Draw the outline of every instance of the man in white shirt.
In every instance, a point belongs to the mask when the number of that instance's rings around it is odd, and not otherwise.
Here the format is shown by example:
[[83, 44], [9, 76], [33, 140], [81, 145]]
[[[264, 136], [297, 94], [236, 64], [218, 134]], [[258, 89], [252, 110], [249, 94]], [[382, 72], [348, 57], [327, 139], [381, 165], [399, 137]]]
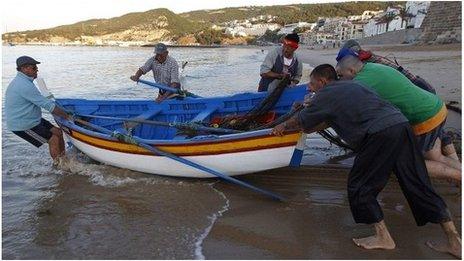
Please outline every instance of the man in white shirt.
[[[179, 71], [179, 67], [177, 61], [168, 54], [167, 46], [162, 43], [157, 43], [154, 50], [155, 56], [150, 57], [143, 66], [138, 69], [135, 75], [131, 76], [130, 79], [137, 82], [141, 76], [152, 70], [154, 79], [157, 83], [163, 84], [169, 87], [180, 88]], [[159, 90], [159, 94], [155, 101], [160, 102], [169, 98], [173, 98], [178, 95], [164, 90]]]

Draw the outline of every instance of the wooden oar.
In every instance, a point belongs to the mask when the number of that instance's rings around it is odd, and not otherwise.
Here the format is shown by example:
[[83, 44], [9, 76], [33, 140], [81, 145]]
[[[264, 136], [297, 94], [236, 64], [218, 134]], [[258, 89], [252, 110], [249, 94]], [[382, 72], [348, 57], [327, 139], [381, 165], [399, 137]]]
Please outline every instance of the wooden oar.
[[201, 96], [196, 95], [187, 91], [183, 91], [183, 90], [167, 86], [163, 84], [156, 83], [140, 79], [136, 82], [140, 82], [147, 85], [163, 90], [174, 93], [176, 93], [183, 96], [195, 98], [201, 98]]
[[201, 165], [194, 162], [159, 149], [153, 146], [151, 146], [143, 142], [140, 137], [126, 135], [122, 133], [117, 132], [113, 132], [107, 129], [80, 119], [75, 119], [75, 121], [83, 125], [112, 136], [123, 142], [141, 147], [149, 151], [155, 155], [159, 155], [164, 156], [184, 164], [203, 171], [225, 180], [233, 183], [250, 189], [255, 191], [266, 195], [272, 198], [284, 202], [285, 198], [281, 196], [263, 189], [259, 188], [247, 183], [231, 177], [212, 169]]
[[99, 115], [77, 114], [73, 114], [76, 116], [84, 117], [101, 119], [105, 119], [119, 121], [124, 121], [142, 123], [162, 126], [171, 127], [179, 129], [191, 129], [201, 131], [205, 131], [215, 133], [229, 134], [236, 133], [240, 133], [244, 131], [229, 129], [208, 127], [195, 123], [168, 122], [160, 121], [147, 120], [134, 118], [126, 118], [106, 116]]
[[[120, 133], [114, 133], [107, 129], [80, 119], [73, 119], [77, 122], [101, 132], [115, 137], [119, 140], [129, 144], [133, 144], [146, 149], [151, 152], [155, 155], [161, 155], [195, 168], [211, 174], [215, 176], [223, 179], [230, 182], [250, 189], [255, 191], [266, 195], [274, 199], [281, 201], [285, 201], [285, 198], [273, 193], [256, 187], [252, 185], [226, 175], [214, 170], [198, 164], [189, 160], [177, 156], [168, 152], [163, 151], [153, 146], [149, 146], [149, 145], [142, 142], [141, 139], [136, 136], [130, 136]], [[73, 115], [73, 113], [61, 106], [55, 99], [55, 103], [62, 108], [69, 114]], [[49, 92], [46, 86], [43, 87]]]

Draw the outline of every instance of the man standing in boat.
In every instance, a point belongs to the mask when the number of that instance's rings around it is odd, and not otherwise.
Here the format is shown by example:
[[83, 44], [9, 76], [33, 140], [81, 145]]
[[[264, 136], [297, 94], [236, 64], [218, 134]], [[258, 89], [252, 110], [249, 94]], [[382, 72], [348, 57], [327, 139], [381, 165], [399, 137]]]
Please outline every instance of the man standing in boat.
[[293, 33], [285, 36], [283, 40], [283, 45], [271, 50], [266, 56], [260, 68], [260, 74], [261, 78], [258, 89], [259, 92], [270, 91], [274, 90], [281, 80], [285, 78], [286, 75], [290, 75], [291, 85], [295, 85], [299, 83], [302, 75], [302, 64], [295, 52], [298, 47], [299, 41], [299, 37], [297, 33]]
[[[155, 45], [154, 52], [155, 56], [149, 58], [143, 66], [138, 69], [135, 75], [131, 76], [130, 79], [137, 82], [141, 76], [152, 70], [154, 79], [157, 83], [163, 84], [169, 87], [180, 88], [179, 71], [179, 67], [177, 61], [168, 54], [167, 46], [163, 43], [159, 43]], [[166, 99], [175, 98], [178, 94], [170, 92], [164, 90], [160, 90], [157, 99], [156, 97], [156, 102], [161, 102]]]
[[373, 90], [358, 82], [350, 80], [337, 81], [337, 74], [333, 66], [326, 64], [317, 66], [311, 73], [309, 87], [316, 93], [310, 104], [289, 120], [277, 126], [272, 130], [272, 134], [281, 136], [285, 131], [299, 129], [310, 133], [330, 126], [347, 142], [354, 148], [357, 154], [348, 177], [348, 196], [351, 212], [356, 223], [373, 224], [375, 229], [375, 234], [369, 237], [352, 239], [356, 245], [365, 249], [394, 249], [396, 245], [387, 228], [382, 210], [376, 198], [386, 185], [392, 172], [396, 175], [402, 191], [410, 206], [417, 225], [422, 226], [430, 222], [439, 224], [447, 237], [446, 243], [437, 244], [430, 241], [426, 244], [434, 250], [449, 253], [461, 259], [461, 240], [445, 202], [434, 190], [430, 181], [422, 154], [416, 143], [413, 131], [406, 117], [394, 106], [377, 95]]
[[67, 118], [68, 116], [66, 112], [58, 107], [55, 102], [42, 96], [33, 82], [38, 74], [38, 66], [39, 62], [28, 56], [21, 56], [16, 60], [17, 70], [17, 75], [10, 83], [7, 88], [5, 95], [5, 111], [7, 128], [15, 134], [37, 147], [45, 143], [49, 143], [49, 152], [54, 161], [57, 165], [59, 157], [64, 155], [65, 149], [62, 131], [43, 118], [41, 108], [46, 110], [59, 117]]

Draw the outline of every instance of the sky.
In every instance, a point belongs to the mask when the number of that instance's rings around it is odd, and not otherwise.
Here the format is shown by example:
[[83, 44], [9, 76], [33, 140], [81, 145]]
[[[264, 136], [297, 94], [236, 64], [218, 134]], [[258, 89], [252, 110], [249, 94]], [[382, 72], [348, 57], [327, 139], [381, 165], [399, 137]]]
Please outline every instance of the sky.
[[37, 29], [48, 28], [61, 25], [70, 24], [85, 20], [97, 18], [108, 18], [120, 16], [132, 12], [140, 12], [158, 8], [166, 8], [176, 13], [189, 12], [187, 11], [206, 9], [215, 9], [227, 7], [275, 5], [306, 3], [335, 2], [340, 2], [340, 0], [330, 1], [332, 0], [227, 0], [165, 0], [161, 1], [157, 0], [0, 0], [1, 14], [1, 33]]

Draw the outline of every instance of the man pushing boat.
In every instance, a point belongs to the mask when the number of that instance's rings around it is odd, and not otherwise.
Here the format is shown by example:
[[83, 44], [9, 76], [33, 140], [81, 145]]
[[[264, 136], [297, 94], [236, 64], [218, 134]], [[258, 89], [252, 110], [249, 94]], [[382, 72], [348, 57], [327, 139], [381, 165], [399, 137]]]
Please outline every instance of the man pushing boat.
[[10, 83], [7, 88], [5, 96], [5, 111], [7, 128], [15, 134], [37, 147], [39, 147], [45, 143], [49, 143], [49, 152], [56, 165], [60, 157], [64, 155], [65, 149], [62, 131], [43, 118], [42, 117], [41, 107], [54, 115], [59, 117], [68, 118], [67, 113], [56, 105], [54, 101], [43, 97], [33, 82], [38, 76], [38, 69], [37, 65], [41, 63], [28, 56], [21, 56], [16, 60], [17, 70], [17, 75]]
[[354, 243], [358, 246], [367, 249], [394, 249], [396, 245], [387, 228], [381, 208], [377, 200], [377, 196], [387, 184], [391, 172], [395, 173], [401, 188], [410, 206], [417, 225], [422, 226], [430, 222], [439, 224], [447, 237], [447, 244], [439, 245], [427, 241], [428, 246], [435, 250], [449, 253], [456, 257], [461, 258], [461, 239], [452, 220], [448, 208], [443, 200], [434, 190], [429, 179], [423, 156], [416, 143], [413, 131], [405, 116], [394, 106], [382, 99], [374, 92], [360, 83], [350, 80], [336, 81], [337, 73], [331, 65], [325, 64], [316, 67], [311, 73], [309, 87], [316, 93], [312, 99], [310, 104], [289, 120], [276, 126], [271, 133], [275, 135], [282, 135], [287, 130], [301, 129], [308, 133], [330, 126], [347, 142], [358, 152], [348, 178], [348, 195], [351, 211], [356, 223], [374, 224], [375, 235], [363, 238], [353, 238]]

